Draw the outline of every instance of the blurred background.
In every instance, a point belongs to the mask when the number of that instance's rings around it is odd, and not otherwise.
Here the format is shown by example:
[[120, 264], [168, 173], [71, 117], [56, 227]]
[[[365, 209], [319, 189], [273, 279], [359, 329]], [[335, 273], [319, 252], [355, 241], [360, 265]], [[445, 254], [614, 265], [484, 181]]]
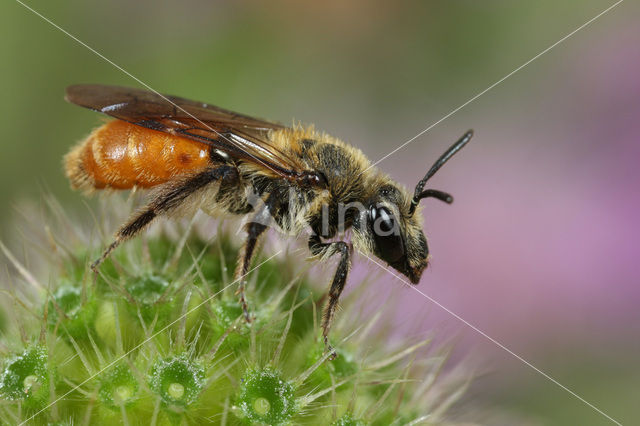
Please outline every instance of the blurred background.
[[[439, 154], [468, 128], [476, 129], [474, 141], [433, 179], [430, 186], [455, 194], [453, 206], [424, 202], [425, 227], [434, 259], [418, 288], [623, 424], [634, 424], [640, 417], [639, 393], [640, 375], [640, 264], [638, 257], [640, 193], [640, 35], [637, 4], [627, 0], [379, 164], [381, 169], [411, 188]], [[244, 1], [65, 1], [28, 0], [24, 2], [158, 91], [209, 102], [245, 113], [288, 123], [293, 119], [310, 123], [361, 148], [375, 162], [613, 4], [612, 0], [483, 1], [348, 2]], [[0, 140], [0, 211], [3, 234], [8, 236], [16, 205], [51, 191], [71, 209], [84, 209], [82, 197], [69, 189], [60, 164], [63, 154], [103, 119], [97, 114], [63, 102], [64, 87], [74, 83], [101, 83], [137, 86], [135, 81], [15, 1], [0, 3], [0, 112], [3, 134]], [[370, 291], [397, 297], [404, 306], [394, 325], [398, 333], [425, 334], [438, 327], [438, 333], [457, 338], [457, 355], [475, 361], [481, 374], [466, 397], [473, 403], [490, 404], [545, 425], [604, 425], [612, 422], [446, 312], [358, 256], [350, 286], [357, 286], [358, 278], [376, 271]]]

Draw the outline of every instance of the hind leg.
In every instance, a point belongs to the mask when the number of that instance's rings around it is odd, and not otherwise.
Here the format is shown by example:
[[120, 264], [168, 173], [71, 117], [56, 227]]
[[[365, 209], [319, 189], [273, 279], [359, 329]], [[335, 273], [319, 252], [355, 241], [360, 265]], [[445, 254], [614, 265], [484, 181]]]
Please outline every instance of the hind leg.
[[240, 179], [238, 171], [234, 166], [224, 165], [216, 168], [212, 168], [191, 176], [166, 184], [148, 205], [144, 207], [119, 229], [114, 240], [97, 260], [92, 263], [91, 268], [95, 273], [100, 265], [120, 243], [137, 235], [143, 230], [158, 216], [169, 213], [178, 207], [190, 196], [199, 190], [214, 182], [220, 180], [222, 184], [232, 184]]

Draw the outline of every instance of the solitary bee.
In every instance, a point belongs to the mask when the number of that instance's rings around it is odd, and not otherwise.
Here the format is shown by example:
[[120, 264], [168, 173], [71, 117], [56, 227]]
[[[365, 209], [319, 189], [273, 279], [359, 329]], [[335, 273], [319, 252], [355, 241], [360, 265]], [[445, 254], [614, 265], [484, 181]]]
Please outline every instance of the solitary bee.
[[[92, 265], [94, 272], [120, 243], [137, 235], [159, 216], [173, 216], [202, 210], [210, 214], [250, 215], [246, 228], [247, 239], [239, 255], [235, 277], [239, 284], [239, 297], [246, 320], [251, 321], [244, 292], [245, 278], [259, 242], [270, 226], [292, 236], [308, 231], [308, 246], [313, 258], [325, 260], [337, 254], [339, 262], [331, 284], [322, 322], [323, 338], [329, 351], [328, 335], [340, 295], [346, 282], [354, 246], [359, 252], [376, 256], [417, 284], [429, 261], [427, 241], [422, 230], [422, 219], [417, 207], [421, 199], [432, 197], [450, 204], [454, 199], [445, 192], [422, 188], [440, 167], [471, 139], [473, 131], [468, 131], [438, 159], [416, 186], [413, 196], [373, 166], [360, 150], [311, 127], [294, 126], [290, 127], [254, 118], [203, 103], [143, 90], [103, 85], [75, 85], [67, 88], [66, 98], [69, 102], [104, 113], [117, 119], [99, 127], [65, 156], [65, 168], [72, 187], [89, 193], [101, 189], [156, 189], [148, 203], [117, 231], [115, 239]], [[349, 230], [352, 241], [335, 241]]]

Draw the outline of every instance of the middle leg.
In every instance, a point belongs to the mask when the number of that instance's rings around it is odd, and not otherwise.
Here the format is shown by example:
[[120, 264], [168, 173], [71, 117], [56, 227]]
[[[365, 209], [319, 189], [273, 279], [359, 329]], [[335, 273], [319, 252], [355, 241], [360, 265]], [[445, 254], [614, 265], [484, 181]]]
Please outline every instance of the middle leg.
[[257, 222], [250, 222], [247, 226], [248, 237], [240, 253], [238, 264], [235, 275], [235, 280], [239, 282], [238, 293], [244, 316], [247, 323], [251, 323], [251, 318], [249, 312], [245, 294], [246, 275], [248, 274], [251, 262], [257, 248], [260, 239], [267, 227], [267, 226]]
[[237, 268], [235, 274], [235, 281], [239, 281], [238, 293], [246, 322], [251, 323], [251, 318], [249, 312], [245, 294], [246, 275], [248, 274], [251, 262], [257, 250], [261, 238], [268, 227], [267, 223], [270, 223], [271, 214], [277, 202], [277, 196], [270, 194], [264, 203], [259, 207], [246, 227], [247, 231], [247, 239], [239, 255]]

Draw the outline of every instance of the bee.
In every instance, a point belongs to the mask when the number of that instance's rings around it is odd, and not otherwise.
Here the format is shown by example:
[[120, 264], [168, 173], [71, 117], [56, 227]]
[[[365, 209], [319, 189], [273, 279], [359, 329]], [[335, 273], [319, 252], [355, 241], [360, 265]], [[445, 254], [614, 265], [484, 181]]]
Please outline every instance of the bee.
[[473, 132], [469, 130], [439, 158], [417, 184], [412, 194], [374, 167], [360, 150], [313, 128], [296, 125], [290, 127], [254, 118], [207, 104], [145, 90], [103, 85], [73, 85], [66, 89], [66, 101], [101, 112], [116, 119], [99, 127], [65, 156], [65, 170], [73, 188], [89, 193], [99, 190], [154, 189], [149, 202], [118, 229], [114, 240], [91, 266], [94, 272], [119, 244], [137, 235], [158, 217], [188, 214], [201, 209], [210, 215], [242, 215], [247, 217], [246, 240], [240, 251], [235, 276], [239, 284], [238, 294], [246, 322], [251, 321], [245, 293], [245, 279], [258, 246], [268, 228], [275, 228], [286, 235], [308, 234], [308, 247], [312, 258], [322, 260], [337, 257], [338, 261], [323, 312], [322, 334], [327, 351], [334, 352], [329, 343], [329, 333], [339, 299], [347, 280], [354, 249], [367, 256], [372, 254], [417, 284], [431, 260], [418, 205], [423, 198], [435, 198], [450, 204], [454, 200], [448, 193], [424, 187], [428, 180], [471, 139]]

